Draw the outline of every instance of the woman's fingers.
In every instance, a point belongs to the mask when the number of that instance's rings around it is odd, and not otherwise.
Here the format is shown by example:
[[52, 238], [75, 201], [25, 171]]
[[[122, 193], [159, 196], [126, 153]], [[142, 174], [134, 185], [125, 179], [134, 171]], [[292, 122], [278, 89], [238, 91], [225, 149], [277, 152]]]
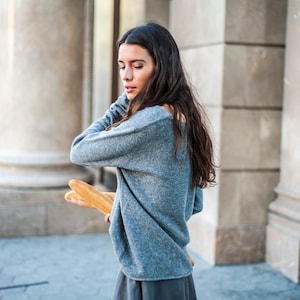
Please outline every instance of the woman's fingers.
[[110, 214], [106, 214], [105, 217], [105, 222], [110, 223]]

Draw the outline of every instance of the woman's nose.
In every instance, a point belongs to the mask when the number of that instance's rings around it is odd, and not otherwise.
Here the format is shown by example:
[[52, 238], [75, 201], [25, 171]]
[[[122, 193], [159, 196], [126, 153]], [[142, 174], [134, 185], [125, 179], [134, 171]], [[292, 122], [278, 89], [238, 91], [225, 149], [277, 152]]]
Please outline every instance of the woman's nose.
[[127, 67], [129, 68], [125, 68], [122, 75], [122, 79], [125, 80], [132, 80], [133, 75], [132, 72], [131, 68]]

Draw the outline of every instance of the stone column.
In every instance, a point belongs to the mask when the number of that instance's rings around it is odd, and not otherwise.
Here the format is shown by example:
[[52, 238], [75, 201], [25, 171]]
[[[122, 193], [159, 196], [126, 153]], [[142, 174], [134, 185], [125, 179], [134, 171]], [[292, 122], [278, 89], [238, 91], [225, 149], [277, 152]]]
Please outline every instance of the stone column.
[[299, 1], [293, 0], [289, 0], [288, 13], [286, 45], [284, 87], [283, 118], [282, 129], [280, 182], [275, 189], [278, 198], [270, 204], [269, 223], [267, 229], [267, 254], [266, 259], [269, 264], [280, 271], [285, 275], [296, 283], [300, 283], [300, 170], [300, 140], [299, 136], [300, 128], [300, 107], [299, 103], [300, 93], [299, 77], [300, 71], [300, 61], [299, 57], [300, 49], [300, 5]]
[[70, 178], [79, 178], [87, 181], [91, 180], [91, 173], [85, 169], [71, 164], [69, 158], [70, 145], [74, 137], [81, 131], [82, 117], [84, 27], [85, 0], [3, 0], [0, 5], [0, 55], [1, 59], [0, 78], [1, 85], [0, 94], [0, 236], [64, 233], [88, 230], [91, 226], [87, 213], [81, 208], [74, 208], [63, 199]]
[[276, 0], [237, 1], [233, 0], [215, 2], [207, 0], [171, 0], [170, 28], [180, 47], [185, 66], [197, 91], [202, 104], [206, 107], [212, 126], [217, 162], [219, 166], [216, 187], [204, 190], [204, 213], [193, 216], [190, 222], [191, 246], [208, 261], [213, 264], [243, 263], [263, 261], [265, 256], [265, 231], [267, 220], [268, 205], [274, 198], [273, 189], [279, 177], [282, 86], [284, 54], [286, 1]]

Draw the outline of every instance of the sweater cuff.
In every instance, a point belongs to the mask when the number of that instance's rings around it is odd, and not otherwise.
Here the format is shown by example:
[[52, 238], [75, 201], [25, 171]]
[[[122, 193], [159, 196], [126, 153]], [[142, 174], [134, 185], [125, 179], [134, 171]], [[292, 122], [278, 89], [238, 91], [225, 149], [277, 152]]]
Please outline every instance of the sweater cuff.
[[193, 210], [193, 214], [195, 214], [201, 212], [203, 209], [203, 193], [201, 188], [197, 187], [196, 189], [195, 196], [194, 206]]

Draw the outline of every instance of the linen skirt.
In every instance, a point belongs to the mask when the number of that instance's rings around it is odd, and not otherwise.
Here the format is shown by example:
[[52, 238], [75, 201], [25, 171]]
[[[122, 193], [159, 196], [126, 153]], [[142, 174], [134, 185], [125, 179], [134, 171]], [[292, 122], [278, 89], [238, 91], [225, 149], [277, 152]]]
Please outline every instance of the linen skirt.
[[193, 279], [192, 275], [183, 278], [167, 280], [155, 281], [138, 281], [128, 278], [121, 270], [118, 277], [114, 294], [112, 300], [197, 300]]

